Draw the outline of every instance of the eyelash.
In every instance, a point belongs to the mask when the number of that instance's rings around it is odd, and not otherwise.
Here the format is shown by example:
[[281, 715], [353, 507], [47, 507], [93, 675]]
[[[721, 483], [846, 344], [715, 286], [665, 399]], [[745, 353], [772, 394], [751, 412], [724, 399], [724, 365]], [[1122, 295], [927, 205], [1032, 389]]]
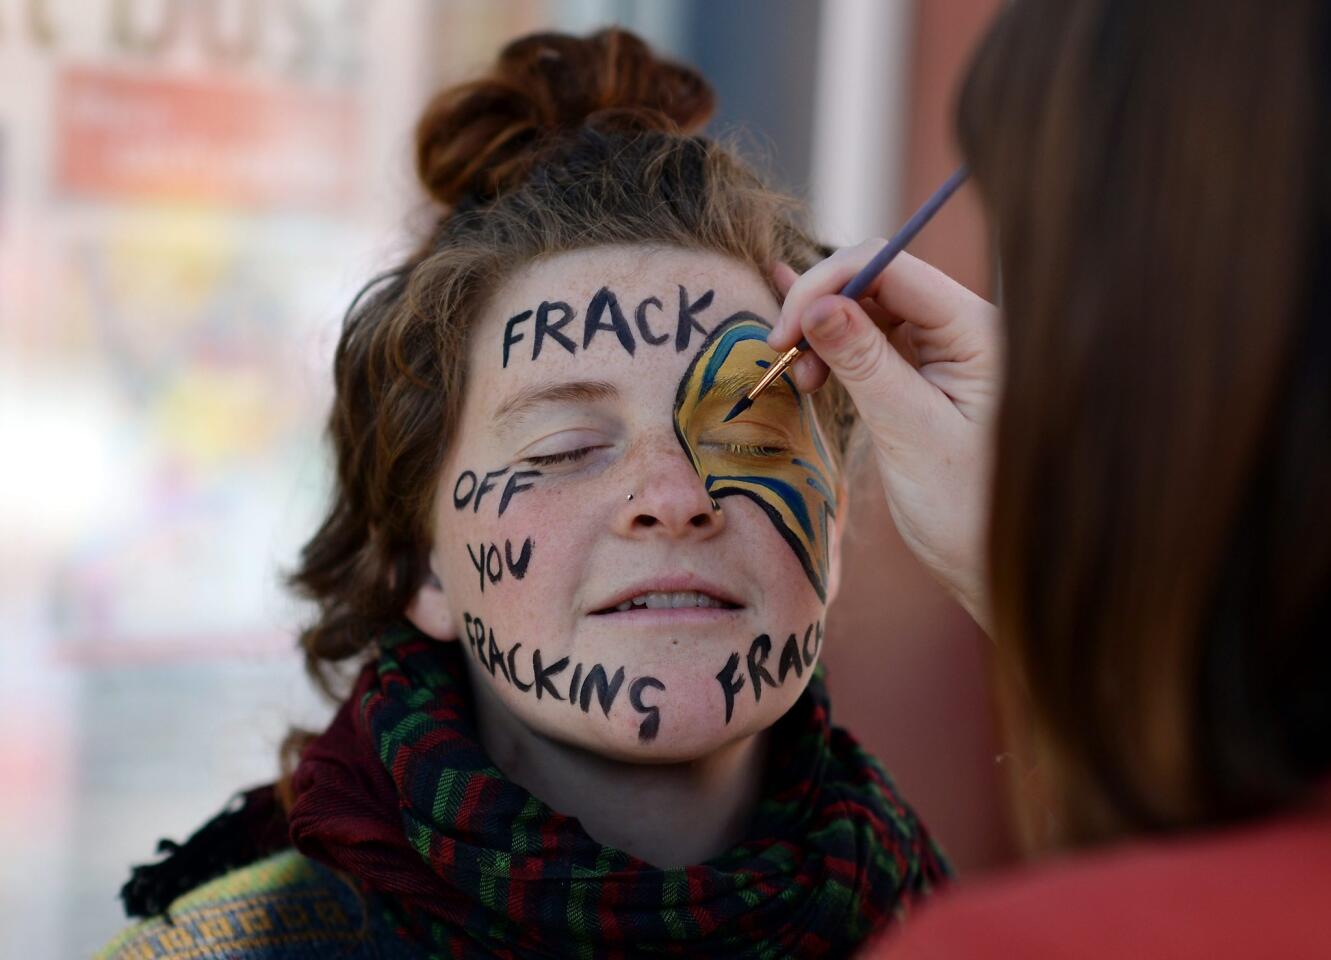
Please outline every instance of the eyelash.
[[787, 448], [779, 446], [754, 444], [725, 443], [720, 445], [727, 451], [737, 456], [767, 458], [778, 457], [788, 452]]
[[550, 466], [580, 460], [596, 448], [588, 446], [554, 454], [528, 457], [523, 462], [536, 466]]
[[[741, 457], [772, 458], [781, 456], [789, 452], [787, 448], [779, 446], [754, 444], [725, 443], [719, 445], [730, 454]], [[553, 454], [527, 457], [523, 462], [538, 467], [547, 467], [580, 460], [590, 453], [595, 447], [585, 447]]]

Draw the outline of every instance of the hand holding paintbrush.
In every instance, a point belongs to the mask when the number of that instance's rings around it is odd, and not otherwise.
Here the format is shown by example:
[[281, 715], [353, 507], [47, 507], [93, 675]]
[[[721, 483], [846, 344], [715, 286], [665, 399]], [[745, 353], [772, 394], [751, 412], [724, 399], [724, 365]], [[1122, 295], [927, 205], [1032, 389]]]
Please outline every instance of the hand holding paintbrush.
[[[1001, 322], [997, 308], [926, 262], [898, 254], [889, 273], [876, 279], [870, 261], [884, 256], [881, 241], [845, 248], [798, 276], [787, 266], [772, 275], [784, 304], [769, 341], [777, 356], [806, 333], [818, 362], [797, 364], [787, 375], [804, 392], [817, 390], [829, 373], [836, 377], [857, 413], [893, 519], [906, 545], [983, 626], [989, 620], [985, 555], [992, 432], [1000, 388]], [[842, 298], [848, 277], [869, 278], [855, 299]]]
[[[840, 292], [842, 296], [857, 300], [864, 293], [873, 281], [914, 238], [966, 179], [969, 172], [964, 164], [950, 176], [945, 182], [886, 244], [846, 285]], [[734, 405], [722, 422], [728, 422], [750, 408], [760, 395], [788, 369], [809, 346], [807, 340], [801, 340], [799, 344], [787, 351], [771, 366], [763, 377], [748, 394]]]

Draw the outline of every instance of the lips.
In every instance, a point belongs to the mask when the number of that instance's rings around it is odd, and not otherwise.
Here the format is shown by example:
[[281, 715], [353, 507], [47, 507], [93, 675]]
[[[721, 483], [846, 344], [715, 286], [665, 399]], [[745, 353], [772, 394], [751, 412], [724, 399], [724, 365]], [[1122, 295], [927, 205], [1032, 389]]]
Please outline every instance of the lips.
[[744, 606], [733, 594], [719, 586], [693, 576], [680, 576], [654, 579], [629, 586], [617, 592], [593, 611], [593, 615], [622, 614], [642, 610], [715, 610], [720, 611], [740, 609]]

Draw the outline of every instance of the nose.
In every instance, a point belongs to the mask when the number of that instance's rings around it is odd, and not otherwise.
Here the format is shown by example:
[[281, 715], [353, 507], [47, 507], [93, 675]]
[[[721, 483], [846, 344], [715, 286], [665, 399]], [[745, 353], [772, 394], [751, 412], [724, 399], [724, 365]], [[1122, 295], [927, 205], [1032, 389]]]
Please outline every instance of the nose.
[[643, 468], [636, 473], [641, 479], [632, 490], [633, 498], [622, 501], [615, 523], [616, 532], [622, 536], [634, 538], [659, 537], [674, 539], [706, 540], [719, 534], [725, 528], [725, 515], [714, 503], [684, 452], [676, 446], [672, 451], [659, 451], [644, 459]]

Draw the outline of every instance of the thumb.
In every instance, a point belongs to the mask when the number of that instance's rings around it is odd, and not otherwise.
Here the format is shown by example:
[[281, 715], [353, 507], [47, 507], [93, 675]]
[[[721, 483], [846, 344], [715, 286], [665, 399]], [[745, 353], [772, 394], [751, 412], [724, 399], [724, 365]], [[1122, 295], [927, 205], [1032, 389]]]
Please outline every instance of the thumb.
[[899, 442], [910, 430], [912, 439], [925, 411], [928, 399], [927, 383], [913, 366], [902, 357], [857, 302], [841, 296], [828, 295], [817, 299], [806, 311], [801, 324], [810, 346], [843, 385], [875, 441]]

